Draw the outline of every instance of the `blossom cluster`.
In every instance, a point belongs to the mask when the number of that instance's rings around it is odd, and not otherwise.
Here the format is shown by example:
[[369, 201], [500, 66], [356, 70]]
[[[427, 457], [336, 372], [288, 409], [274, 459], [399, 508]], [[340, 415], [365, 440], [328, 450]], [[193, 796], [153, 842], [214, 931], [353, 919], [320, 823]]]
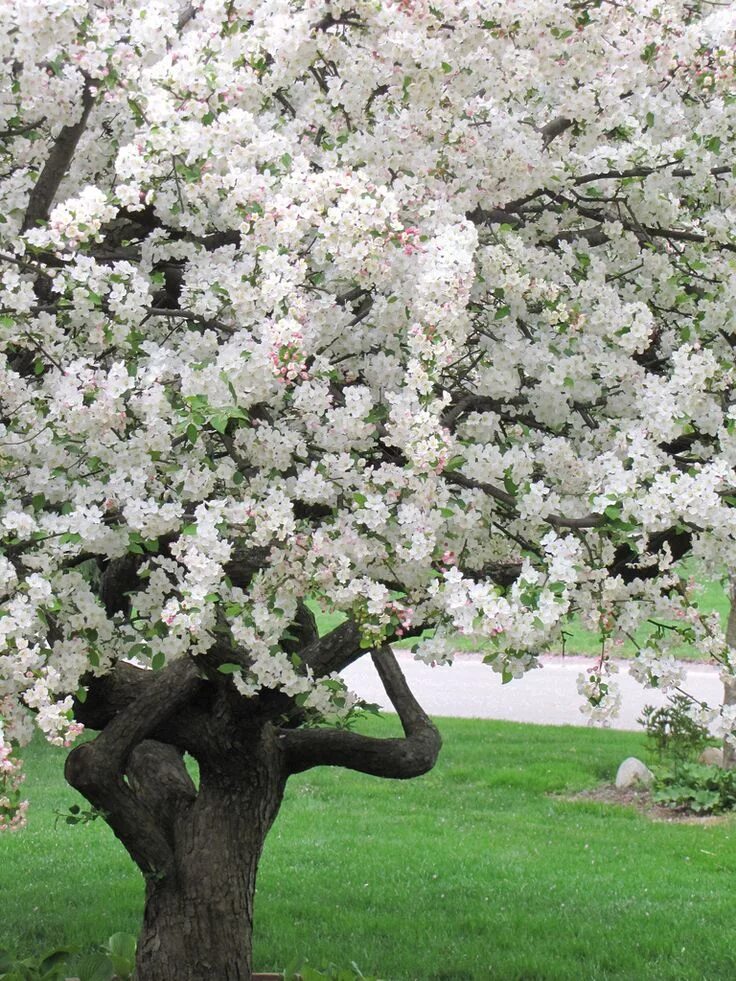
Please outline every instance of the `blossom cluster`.
[[[645, 685], [679, 686], [676, 645], [691, 642], [732, 674], [736, 668], [720, 624], [697, 609], [685, 553], [704, 575], [717, 576], [736, 562], [736, 416], [734, 364], [736, 201], [732, 6], [646, 0], [629, 5], [517, 0], [355, 0], [348, 9], [325, 0], [204, 0], [179, 12], [163, 0], [0, 0], [6, 30], [0, 38], [0, 692], [6, 748], [28, 741], [33, 723], [64, 744], [79, 730], [73, 714], [86, 685], [125, 658], [154, 671], [181, 657], [213, 658], [222, 645], [234, 651], [229, 682], [247, 699], [265, 687], [281, 690], [314, 718], [345, 717], [355, 702], [338, 677], [320, 677], [298, 660], [298, 617], [311, 604], [357, 623], [365, 649], [411, 635], [427, 664], [449, 663], [459, 633], [508, 681], [534, 668], [539, 652], [559, 647], [567, 618], [578, 613], [604, 653], [580, 684], [593, 719], [608, 720], [618, 701], [607, 671], [624, 636], [647, 636], [633, 672]], [[105, 578], [118, 566], [131, 570], [123, 597], [110, 597]], [[714, 724], [733, 731], [730, 713], [715, 709]], [[1, 800], [20, 814], [17, 786]], [[18, 776], [5, 748], [6, 785]]]

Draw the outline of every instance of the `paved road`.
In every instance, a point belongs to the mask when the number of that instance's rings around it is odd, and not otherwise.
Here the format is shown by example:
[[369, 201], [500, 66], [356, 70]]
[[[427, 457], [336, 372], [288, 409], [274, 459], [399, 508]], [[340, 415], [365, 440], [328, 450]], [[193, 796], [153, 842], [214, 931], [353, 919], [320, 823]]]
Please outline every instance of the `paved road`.
[[[593, 659], [548, 657], [541, 659], [542, 669], [531, 671], [521, 679], [502, 686], [500, 677], [475, 655], [460, 655], [452, 666], [431, 668], [414, 660], [410, 653], [397, 651], [396, 655], [414, 693], [429, 715], [495, 719], [554, 725], [586, 725], [587, 720], [580, 710], [582, 699], [576, 689], [576, 680], [581, 671], [593, 663]], [[612, 723], [615, 728], [634, 730], [642, 728], [636, 722], [645, 704], [661, 705], [666, 700], [658, 690], [644, 689], [628, 674], [628, 663], [622, 660], [616, 680], [622, 691], [621, 715]], [[392, 709], [369, 657], [361, 659], [343, 672], [349, 687], [364, 699]], [[698, 665], [688, 669], [686, 690], [700, 700], [716, 705], [722, 701], [723, 692], [717, 667]]]

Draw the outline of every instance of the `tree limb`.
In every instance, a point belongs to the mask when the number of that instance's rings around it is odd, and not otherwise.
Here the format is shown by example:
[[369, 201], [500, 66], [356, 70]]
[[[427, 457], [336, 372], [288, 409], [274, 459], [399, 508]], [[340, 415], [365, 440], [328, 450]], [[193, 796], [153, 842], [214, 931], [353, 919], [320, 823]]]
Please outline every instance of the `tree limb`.
[[[472, 489], [479, 489], [494, 499], [514, 509], [516, 508], [516, 498], [506, 491], [490, 483], [475, 480], [453, 471], [442, 475], [447, 482]], [[579, 517], [569, 517], [551, 513], [542, 516], [542, 520], [553, 527], [582, 529], [598, 527], [602, 522], [604, 517], [597, 513], [592, 513]]]
[[[156, 813], [150, 809], [150, 794], [140, 799], [124, 778], [135, 749], [162, 723], [184, 705], [196, 692], [201, 682], [198, 669], [191, 659], [185, 658], [174, 662], [149, 679], [138, 698], [112, 718], [95, 739], [74, 749], [67, 758], [65, 772], [66, 780], [97, 808], [105, 812], [107, 822], [144, 873], [168, 873], [174, 856], [169, 838], [158, 822]], [[134, 771], [139, 770], [133, 762]]]
[[552, 143], [554, 139], [561, 135], [574, 125], [574, 121], [568, 118], [560, 116], [554, 119], [538, 130], [543, 137], [544, 147], [546, 148]]
[[24, 232], [36, 226], [38, 222], [45, 221], [48, 217], [54, 198], [61, 182], [70, 164], [79, 141], [85, 129], [95, 98], [91, 93], [91, 83], [87, 79], [82, 94], [82, 113], [78, 122], [73, 125], [62, 127], [43, 168], [29, 196], [28, 204], [21, 229]]
[[302, 659], [312, 670], [316, 676], [324, 676], [336, 671], [340, 671], [365, 653], [365, 648], [360, 647], [361, 633], [354, 620], [349, 619], [322, 637], [307, 646], [299, 652]]
[[182, 752], [171, 745], [153, 740], [147, 739], [135, 746], [125, 772], [130, 786], [138, 799], [152, 814], [157, 824], [170, 832], [181, 809], [196, 798], [196, 789], [184, 764]]
[[406, 779], [421, 775], [434, 767], [441, 745], [441, 735], [414, 697], [390, 648], [386, 647], [371, 656], [386, 691], [400, 718], [406, 737], [385, 739], [369, 737], [345, 730], [309, 729], [282, 732], [280, 738], [285, 754], [287, 769], [294, 774], [318, 765], [339, 766], [381, 777], [397, 779]]
[[179, 15], [176, 26], [177, 32], [181, 32], [188, 23], [196, 16], [198, 9], [193, 3], [188, 3], [182, 10]]

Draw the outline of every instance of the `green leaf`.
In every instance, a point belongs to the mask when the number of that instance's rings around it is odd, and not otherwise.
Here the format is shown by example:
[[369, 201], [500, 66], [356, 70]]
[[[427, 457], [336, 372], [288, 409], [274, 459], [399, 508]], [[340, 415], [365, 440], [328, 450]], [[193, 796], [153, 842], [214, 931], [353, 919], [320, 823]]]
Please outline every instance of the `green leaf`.
[[658, 49], [658, 45], [654, 42], [650, 42], [645, 47], [640, 57], [645, 64], [649, 64], [655, 59]]
[[234, 663], [223, 663], [217, 667], [217, 671], [225, 675], [231, 675], [239, 672], [242, 670], [242, 666]]
[[181, 532], [182, 535], [193, 536], [197, 536], [197, 527], [196, 523], [194, 524], [188, 524], [182, 527]]
[[69, 958], [71, 951], [67, 948], [59, 948], [48, 952], [41, 959], [39, 965], [39, 970], [44, 972], [47, 976], [51, 977], [50, 972], [55, 968], [65, 965]]
[[90, 953], [79, 959], [76, 963], [74, 968], [77, 978], [81, 981], [111, 981], [114, 975], [114, 971], [111, 959], [106, 954], [100, 953]]
[[125, 933], [116, 933], [109, 938], [107, 948], [115, 973], [123, 977], [131, 975], [135, 968], [135, 963], [137, 944], [136, 938], [132, 935]]
[[218, 433], [223, 434], [225, 433], [229, 422], [229, 416], [224, 412], [214, 414], [210, 418], [210, 424]]
[[159, 671], [164, 667], [165, 661], [165, 654], [161, 651], [157, 651], [151, 659], [151, 666], [154, 671]]

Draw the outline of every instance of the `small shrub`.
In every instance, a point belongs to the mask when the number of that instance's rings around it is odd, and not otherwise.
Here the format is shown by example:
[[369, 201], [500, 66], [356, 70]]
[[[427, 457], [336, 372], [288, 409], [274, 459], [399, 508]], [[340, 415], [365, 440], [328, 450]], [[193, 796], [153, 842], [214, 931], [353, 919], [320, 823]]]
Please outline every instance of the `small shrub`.
[[644, 726], [648, 738], [660, 760], [668, 758], [674, 761], [682, 761], [694, 759], [712, 740], [706, 727], [692, 719], [688, 711], [689, 700], [681, 695], [676, 695], [670, 700], [670, 704], [659, 708], [649, 705], [645, 706], [641, 716], [637, 721]]
[[85, 953], [73, 948], [63, 948], [54, 950], [37, 957], [14, 958], [8, 951], [0, 950], [0, 981], [77, 981], [128, 981], [132, 978], [135, 965], [136, 939], [130, 935], [119, 933], [112, 936], [102, 950]]
[[669, 770], [665, 770], [657, 776], [653, 798], [655, 802], [674, 809], [690, 811], [697, 814], [716, 814], [736, 808], [736, 770], [725, 770], [719, 767], [693, 763], [679, 763]]
[[74, 952], [72, 948], [63, 948], [50, 951], [36, 957], [15, 958], [8, 950], [0, 949], [0, 981], [63, 981], [69, 974], [67, 967]]
[[647, 736], [660, 762], [655, 769], [655, 780], [652, 797], [654, 802], [673, 809], [698, 814], [716, 814], [736, 808], [736, 772], [695, 762], [696, 758], [708, 744], [713, 742], [706, 727], [693, 720], [688, 711], [688, 700], [679, 695], [671, 699], [669, 705], [658, 708], [646, 706], [639, 721], [645, 728]]

